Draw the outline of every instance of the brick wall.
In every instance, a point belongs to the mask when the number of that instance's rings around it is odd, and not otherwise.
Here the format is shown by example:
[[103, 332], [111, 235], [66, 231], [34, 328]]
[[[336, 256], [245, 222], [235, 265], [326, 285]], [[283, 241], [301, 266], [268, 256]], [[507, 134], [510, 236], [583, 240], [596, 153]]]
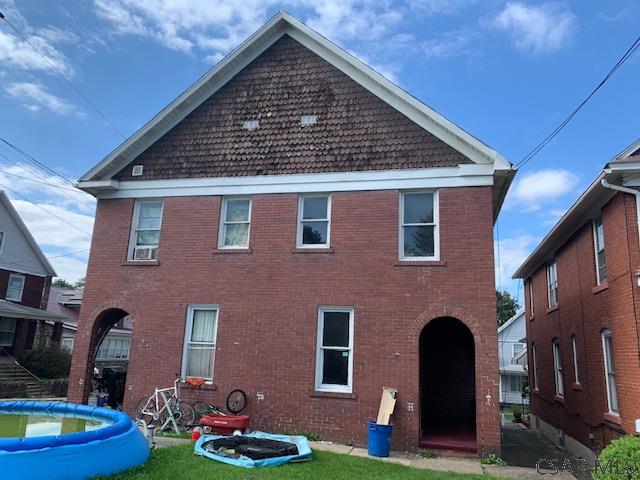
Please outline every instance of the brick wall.
[[[533, 274], [534, 316], [529, 308], [529, 288], [525, 289], [526, 295], [527, 336], [529, 344], [529, 366], [533, 365], [531, 344], [535, 342], [539, 390], [531, 395], [531, 411], [586, 445], [597, 450], [619, 434], [635, 432], [635, 419], [640, 418], [640, 375], [638, 338], [638, 326], [635, 313], [639, 294], [635, 274], [640, 264], [638, 254], [638, 237], [635, 202], [632, 196], [617, 194], [602, 210], [604, 228], [608, 283], [597, 287], [592, 223], [588, 222], [556, 253], [559, 289], [558, 309], [548, 309], [545, 266]], [[608, 410], [601, 331], [606, 328], [612, 332], [620, 412], [620, 421], [605, 414]], [[559, 338], [564, 376], [564, 401], [555, 398], [554, 365], [551, 345], [553, 338]], [[574, 365], [571, 341], [572, 334], [576, 336], [579, 385], [575, 383]], [[530, 367], [530, 384], [533, 385], [533, 373]], [[593, 434], [594, 440], [589, 439], [589, 433]]]
[[4, 299], [6, 295], [9, 277], [13, 273], [19, 273], [20, 275], [24, 275], [25, 279], [22, 300], [20, 304], [36, 308], [41, 308], [43, 292], [50, 281], [50, 279], [43, 277], [16, 272], [0, 269], [0, 298]]
[[[71, 401], [82, 401], [87, 379], [87, 358], [92, 350], [91, 335], [95, 321], [106, 308], [119, 308], [133, 316], [133, 332], [125, 404], [128, 411], [156, 386], [169, 386], [180, 368], [187, 304], [216, 304], [220, 306], [214, 373], [215, 388], [185, 395], [223, 405], [228, 392], [237, 387], [247, 392], [253, 428], [287, 432], [310, 431], [326, 439], [366, 443], [366, 420], [376, 416], [383, 386], [398, 387], [393, 448], [416, 449], [419, 435], [418, 349], [420, 332], [430, 320], [443, 316], [457, 317], [468, 326], [475, 338], [477, 434], [480, 451], [499, 451], [497, 351], [492, 228], [491, 187], [441, 189], [440, 194], [441, 262], [406, 265], [397, 262], [398, 191], [332, 193], [331, 253], [295, 252], [297, 198], [295, 194], [261, 195], [253, 196], [250, 253], [219, 253], [216, 248], [221, 197], [166, 198], [157, 266], [124, 265], [134, 200], [99, 200], [86, 284], [74, 351], [69, 393]], [[354, 306], [355, 312], [353, 395], [348, 398], [314, 396], [317, 314], [318, 305]], [[264, 393], [264, 400], [257, 400], [256, 393]]]

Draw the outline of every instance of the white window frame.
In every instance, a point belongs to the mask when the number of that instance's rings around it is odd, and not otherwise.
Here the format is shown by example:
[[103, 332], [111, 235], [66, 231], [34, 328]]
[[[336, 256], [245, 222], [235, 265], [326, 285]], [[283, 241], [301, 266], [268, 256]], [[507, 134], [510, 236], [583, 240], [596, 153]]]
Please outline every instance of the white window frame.
[[66, 349], [67, 351], [72, 352], [73, 350], [74, 343], [75, 339], [74, 337], [62, 337], [60, 342], [60, 346], [62, 349]]
[[156, 245], [141, 246], [140, 248], [155, 248], [156, 252], [156, 257], [154, 260], [134, 259], [135, 250], [137, 247], [137, 237], [140, 207], [145, 203], [161, 202], [160, 221], [159, 229], [161, 233], [164, 207], [164, 198], [151, 198], [149, 199], [143, 199], [135, 201], [130, 234], [128, 253], [127, 257], [129, 261], [137, 262], [140, 261], [157, 261], [160, 238], [158, 240], [158, 244]]
[[[557, 262], [558, 261], [554, 260], [548, 263], [546, 268], [547, 272], [547, 283], [548, 303], [550, 308], [554, 307], [558, 305], [558, 283], [557, 266]], [[552, 302], [552, 290], [555, 298]]]
[[[605, 373], [605, 380], [607, 392], [607, 402], [609, 413], [616, 415], [619, 415], [619, 398], [617, 392], [617, 380], [615, 370], [615, 363], [613, 355], [613, 351], [612, 334], [610, 330], [606, 329], [602, 331], [601, 336], [603, 352], [603, 358]], [[614, 389], [615, 391], [616, 403], [615, 408], [613, 408], [612, 401], [612, 395]], [[607, 359], [609, 356], [611, 360], [611, 363], [614, 368], [613, 372], [610, 371]], [[611, 348], [610, 351], [607, 347], [606, 337], [610, 339], [610, 344]], [[610, 375], [614, 380], [613, 384], [610, 380]]]
[[[181, 375], [183, 379], [187, 378], [188, 354], [189, 348], [188, 348], [191, 343], [211, 345], [213, 351], [212, 352], [211, 367], [212, 377], [208, 378], [204, 378], [207, 384], [211, 384], [215, 375], [215, 359], [217, 347], [217, 334], [220, 316], [220, 309], [218, 304], [190, 304], [187, 309], [187, 313], [185, 325], [185, 331], [183, 345], [181, 371]], [[208, 310], [216, 312], [216, 318], [213, 335], [213, 342], [191, 342], [194, 312], [198, 310]]]
[[[23, 297], [24, 292], [25, 280], [25, 276], [23, 275], [13, 273], [9, 275], [5, 297], [6, 300], [17, 302], [21, 302]], [[11, 282], [13, 278], [17, 278], [21, 280], [20, 290], [20, 294], [14, 297], [10, 297]]]
[[577, 350], [576, 335], [574, 334], [571, 338], [572, 345], [572, 349], [574, 368], [574, 382], [576, 385], [580, 385], [579, 374], [578, 362], [577, 355]]
[[[315, 390], [317, 391], [347, 393], [352, 393], [353, 389], [353, 369], [354, 347], [354, 307], [322, 306], [318, 308], [316, 355]], [[324, 312], [340, 312], [349, 313], [349, 343], [348, 347], [327, 347], [323, 346]], [[322, 383], [324, 362], [323, 349], [332, 350], [348, 350], [349, 354], [348, 373], [348, 385], [326, 384]]]
[[539, 390], [538, 379], [537, 363], [536, 348], [536, 344], [532, 342], [532, 353], [533, 375], [533, 386], [535, 390]]
[[[516, 342], [512, 343], [512, 358], [516, 356], [519, 353], [526, 347], [526, 343], [519, 342]], [[522, 347], [520, 351], [518, 352], [516, 352], [516, 345], [521, 345]]]
[[[438, 261], [440, 258], [439, 220], [439, 191], [431, 189], [423, 189], [421, 190], [406, 190], [400, 192], [399, 209], [399, 221], [398, 250], [399, 260], [404, 261]], [[409, 256], [405, 256], [404, 249], [404, 227], [409, 226], [434, 226], [434, 255], [417, 257]], [[433, 193], [433, 223], [416, 223], [404, 224], [404, 201], [405, 195], [415, 194], [418, 193]]]
[[532, 277], [530, 277], [528, 281], [529, 299], [529, 304], [530, 314], [532, 317], [535, 316], [534, 299], [533, 279], [533, 275]]
[[[331, 216], [331, 208], [332, 204], [331, 199], [332, 195], [327, 193], [314, 194], [309, 194], [299, 195], [298, 202], [297, 228], [296, 239], [296, 248], [330, 248]], [[303, 244], [303, 222], [315, 222], [327, 222], [327, 241], [323, 244]], [[304, 199], [309, 198], [324, 198], [327, 197], [327, 209], [326, 218], [310, 219], [303, 219], [303, 213]]]
[[[594, 253], [596, 273], [596, 281], [598, 285], [607, 282], [607, 276], [605, 273], [605, 279], [601, 278], [601, 274], [600, 271], [602, 267], [607, 268], [606, 258], [606, 254], [604, 238], [604, 227], [602, 222], [602, 218], [601, 216], [593, 220], [592, 224], [594, 245]], [[598, 222], [602, 226], [603, 232], [603, 245], [599, 245], [597, 231]], [[598, 254], [602, 251], [604, 258], [604, 265], [599, 265]]]
[[[249, 249], [251, 236], [251, 228], [252, 206], [253, 202], [251, 196], [226, 196], [222, 198], [220, 216], [218, 242], [218, 249], [228, 249], [245, 250]], [[227, 206], [227, 202], [230, 200], [248, 200], [249, 202], [248, 220], [246, 221], [226, 222]], [[248, 224], [247, 237], [247, 241], [246, 245], [225, 245], [226, 227], [229, 224]]]
[[[115, 336], [109, 337], [105, 337], [96, 354], [96, 360], [105, 361], [124, 361], [129, 360], [131, 344], [131, 338]], [[124, 342], [127, 344], [126, 349], [115, 349], [115, 342]], [[126, 351], [126, 354], [120, 354], [120, 357], [114, 354], [119, 351]]]
[[6, 235], [4, 231], [0, 231], [0, 254], [2, 254], [3, 249], [5, 242]]
[[554, 364], [554, 368], [555, 390], [556, 395], [560, 397], [564, 397], [564, 378], [562, 364], [562, 358], [559, 339], [555, 338], [552, 342], [552, 348]]

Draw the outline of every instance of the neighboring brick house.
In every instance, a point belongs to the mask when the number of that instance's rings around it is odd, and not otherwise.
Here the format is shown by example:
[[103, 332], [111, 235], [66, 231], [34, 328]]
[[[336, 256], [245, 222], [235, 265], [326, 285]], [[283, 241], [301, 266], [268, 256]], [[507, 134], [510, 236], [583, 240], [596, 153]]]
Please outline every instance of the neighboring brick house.
[[638, 317], [640, 304], [640, 260], [638, 222], [638, 200], [640, 181], [640, 140], [610, 161], [603, 171], [547, 235], [515, 274], [514, 278], [525, 278], [525, 296], [531, 394], [531, 410], [536, 420], [531, 423], [553, 439], [593, 459], [594, 453], [619, 435], [636, 433], [640, 416], [640, 326]]
[[51, 280], [56, 273], [4, 192], [0, 190], [0, 354], [19, 355], [26, 350], [31, 350], [34, 346], [34, 340], [39, 322], [41, 326], [47, 321], [54, 322], [53, 340], [60, 342], [62, 317], [45, 311]]
[[366, 420], [376, 416], [383, 386], [398, 388], [393, 447], [411, 450], [420, 446], [487, 452], [500, 450], [493, 246], [492, 227], [514, 172], [500, 155], [286, 13], [279, 13], [80, 180], [79, 187], [98, 198], [93, 240], [73, 357], [69, 395], [72, 401], [86, 400], [93, 355], [104, 333], [125, 314], [134, 318], [125, 407], [129, 411], [156, 386], [170, 386], [176, 372], [209, 380], [197, 391], [184, 384], [183, 395], [223, 405], [230, 390], [241, 387], [248, 395], [252, 427], [275, 431], [309, 431], [328, 439], [366, 443]]

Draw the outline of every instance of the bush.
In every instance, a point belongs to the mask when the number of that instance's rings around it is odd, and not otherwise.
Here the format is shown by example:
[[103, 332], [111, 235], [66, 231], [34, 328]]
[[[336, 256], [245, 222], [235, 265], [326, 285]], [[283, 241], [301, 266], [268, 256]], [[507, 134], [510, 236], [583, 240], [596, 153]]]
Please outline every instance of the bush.
[[68, 378], [71, 362], [71, 354], [66, 350], [56, 345], [42, 349], [34, 350], [25, 353], [19, 360], [22, 366], [23, 366], [37, 376], [44, 379], [64, 378]]
[[512, 413], [514, 417], [514, 421], [519, 423], [522, 419], [523, 412], [521, 407], [515, 404], [512, 408]]
[[492, 454], [487, 454], [482, 456], [479, 462], [483, 465], [492, 465], [505, 466], [506, 462], [500, 457], [495, 454], [491, 453]]
[[596, 467], [593, 476], [594, 480], [610, 480], [623, 478], [631, 480], [640, 480], [640, 438], [632, 436], [624, 436], [613, 441], [602, 451], [598, 457]]

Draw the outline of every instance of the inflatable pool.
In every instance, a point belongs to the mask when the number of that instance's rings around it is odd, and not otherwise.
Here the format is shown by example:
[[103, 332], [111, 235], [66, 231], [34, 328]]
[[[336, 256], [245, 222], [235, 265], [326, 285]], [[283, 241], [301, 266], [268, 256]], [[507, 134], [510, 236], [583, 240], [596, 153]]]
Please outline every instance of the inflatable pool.
[[69, 403], [25, 401], [0, 402], [0, 470], [3, 478], [18, 479], [44, 478], [49, 479], [81, 480], [118, 473], [146, 462], [150, 453], [147, 440], [127, 414], [109, 409]]

